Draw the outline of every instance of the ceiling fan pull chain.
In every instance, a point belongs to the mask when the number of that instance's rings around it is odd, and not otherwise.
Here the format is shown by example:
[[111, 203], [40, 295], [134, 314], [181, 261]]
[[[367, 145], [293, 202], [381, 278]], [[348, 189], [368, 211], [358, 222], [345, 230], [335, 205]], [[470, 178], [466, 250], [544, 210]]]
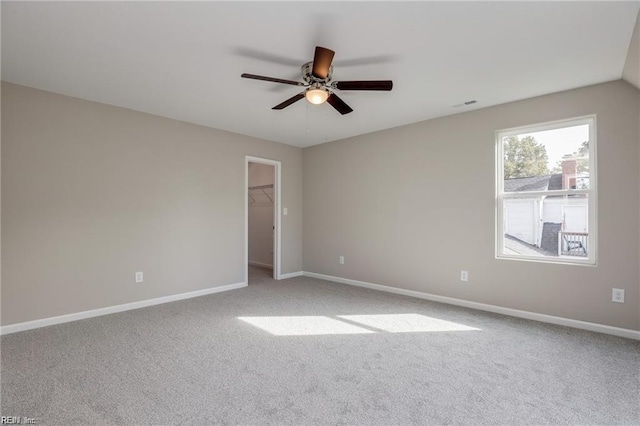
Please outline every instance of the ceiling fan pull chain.
[[[325, 111], [325, 120], [328, 124], [328, 111]], [[326, 131], [325, 129], [325, 141], [326, 143], [328, 140], [328, 135]], [[325, 128], [326, 130], [327, 126], [325, 126]]]
[[309, 103], [306, 103], [305, 111], [306, 125], [306, 133], [309, 133]]

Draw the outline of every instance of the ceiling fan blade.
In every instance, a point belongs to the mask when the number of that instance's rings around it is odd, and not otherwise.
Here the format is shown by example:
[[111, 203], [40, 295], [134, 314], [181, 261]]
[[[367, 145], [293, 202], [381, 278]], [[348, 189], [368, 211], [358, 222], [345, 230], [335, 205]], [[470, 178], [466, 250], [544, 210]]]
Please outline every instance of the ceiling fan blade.
[[381, 80], [379, 81], [341, 81], [335, 82], [331, 85], [340, 90], [358, 90], [381, 91], [391, 91], [394, 83], [390, 80]]
[[298, 94], [273, 107], [272, 109], [277, 110], [281, 110], [298, 101], [304, 98], [306, 93], [302, 92]]
[[336, 95], [334, 93], [330, 93], [332, 94], [327, 98], [327, 102], [334, 107], [337, 111], [343, 115], [347, 114], [353, 111], [354, 110], [341, 99]]
[[293, 85], [298, 86], [304, 86], [305, 84], [301, 82], [297, 82], [292, 80], [281, 79], [252, 74], [243, 73], [241, 76], [242, 78], [246, 78], [259, 80], [278, 83]]
[[313, 63], [312, 74], [315, 77], [321, 79], [326, 79], [328, 76], [335, 52], [329, 49], [318, 46], [316, 46], [315, 51]]

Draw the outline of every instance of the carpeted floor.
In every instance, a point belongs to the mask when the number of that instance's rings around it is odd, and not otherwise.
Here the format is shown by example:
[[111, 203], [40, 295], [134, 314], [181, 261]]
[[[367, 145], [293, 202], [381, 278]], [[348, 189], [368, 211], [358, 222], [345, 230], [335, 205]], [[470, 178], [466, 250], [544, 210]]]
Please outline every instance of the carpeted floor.
[[248, 288], [4, 336], [1, 340], [1, 415], [34, 417], [39, 425], [159, 424], [390, 425], [429, 424], [507, 425], [528, 424], [640, 424], [640, 342], [477, 311], [303, 277], [276, 282], [269, 277], [270, 271], [252, 267]]

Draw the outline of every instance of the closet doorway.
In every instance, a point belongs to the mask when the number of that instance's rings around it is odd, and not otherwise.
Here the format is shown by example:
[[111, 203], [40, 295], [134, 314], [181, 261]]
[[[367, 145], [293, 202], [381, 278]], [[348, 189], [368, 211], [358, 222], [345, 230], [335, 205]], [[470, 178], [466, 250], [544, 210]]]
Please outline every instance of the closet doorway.
[[255, 267], [271, 269], [273, 278], [277, 280], [280, 275], [280, 240], [281, 236], [280, 199], [280, 171], [281, 163], [278, 161], [249, 156], [245, 158], [245, 258], [246, 262], [245, 281], [249, 285], [249, 267]]

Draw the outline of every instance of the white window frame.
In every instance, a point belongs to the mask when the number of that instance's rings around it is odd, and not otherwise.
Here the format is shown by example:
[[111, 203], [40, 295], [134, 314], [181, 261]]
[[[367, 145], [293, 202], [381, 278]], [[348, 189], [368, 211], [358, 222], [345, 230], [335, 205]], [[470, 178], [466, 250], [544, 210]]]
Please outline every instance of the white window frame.
[[[586, 116], [530, 125], [496, 131], [496, 232], [496, 259], [503, 259], [579, 265], [597, 266], [597, 197], [596, 124], [596, 114]], [[525, 134], [576, 126], [585, 124], [589, 126], [589, 189], [574, 189], [543, 191], [504, 192], [504, 170], [503, 139], [510, 136]], [[560, 256], [556, 257], [542, 256], [512, 255], [504, 253], [504, 203], [505, 199], [522, 198], [530, 198], [554, 195], [575, 195], [577, 194], [587, 194], [588, 200], [589, 252], [587, 258], [578, 258], [570, 256]]]

